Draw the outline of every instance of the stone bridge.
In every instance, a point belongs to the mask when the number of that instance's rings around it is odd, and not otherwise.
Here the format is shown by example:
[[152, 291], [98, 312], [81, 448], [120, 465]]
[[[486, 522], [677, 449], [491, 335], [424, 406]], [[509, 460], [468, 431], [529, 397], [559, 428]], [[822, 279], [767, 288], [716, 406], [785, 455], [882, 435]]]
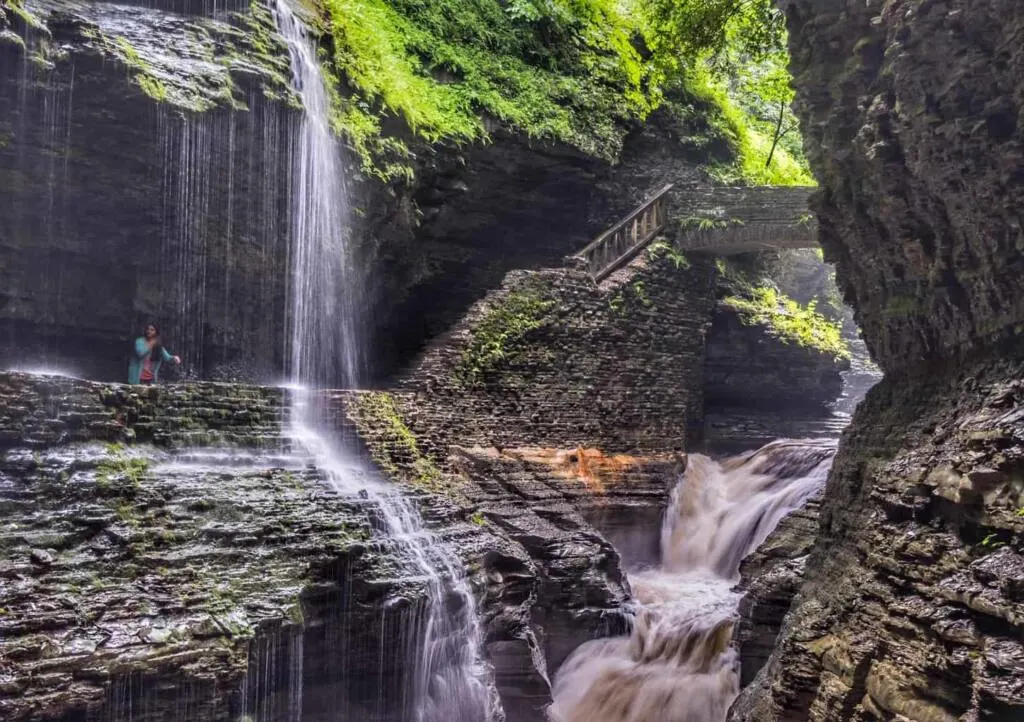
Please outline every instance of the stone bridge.
[[689, 190], [676, 197], [665, 234], [676, 239], [681, 250], [724, 256], [766, 250], [817, 247], [817, 222], [808, 209], [808, 199], [814, 187], [715, 187]]
[[587, 268], [598, 283], [631, 260], [656, 237], [667, 236], [683, 251], [723, 256], [768, 250], [815, 247], [817, 243], [817, 224], [807, 205], [813, 187], [697, 187], [675, 188], [670, 184], [659, 189], [639, 206], [573, 257]]

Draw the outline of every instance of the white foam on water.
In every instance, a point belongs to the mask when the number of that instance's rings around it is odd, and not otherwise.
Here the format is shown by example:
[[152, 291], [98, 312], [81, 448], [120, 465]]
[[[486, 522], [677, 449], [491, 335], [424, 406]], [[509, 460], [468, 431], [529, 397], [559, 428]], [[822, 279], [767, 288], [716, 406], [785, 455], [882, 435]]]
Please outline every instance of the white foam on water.
[[784, 518], [824, 486], [835, 448], [834, 441], [775, 441], [757, 451], [719, 462], [702, 455], [690, 455], [686, 471], [674, 490], [663, 521], [661, 567], [630, 574], [637, 608], [631, 636], [590, 641], [574, 651], [557, 673], [549, 713], [554, 722], [723, 722], [739, 690], [739, 664], [736, 651], [731, 645], [739, 595], [733, 591], [742, 558], [757, 548]]

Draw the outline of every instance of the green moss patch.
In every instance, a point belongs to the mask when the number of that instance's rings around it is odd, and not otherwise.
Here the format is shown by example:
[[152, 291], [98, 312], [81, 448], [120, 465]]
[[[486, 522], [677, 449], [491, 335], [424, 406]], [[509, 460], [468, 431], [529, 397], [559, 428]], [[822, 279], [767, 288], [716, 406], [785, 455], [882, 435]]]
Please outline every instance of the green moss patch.
[[354, 396], [349, 412], [370, 452], [371, 456], [380, 469], [396, 480], [406, 480], [416, 487], [435, 492], [448, 490], [444, 475], [431, 458], [422, 452], [415, 435], [405, 422], [393, 396], [387, 392], [361, 392]]
[[515, 356], [514, 345], [530, 333], [547, 325], [549, 312], [554, 306], [553, 301], [544, 299], [536, 289], [527, 288], [517, 290], [498, 300], [472, 328], [469, 343], [463, 352], [456, 370], [456, 376], [470, 386], [482, 381], [485, 375], [500, 363]]

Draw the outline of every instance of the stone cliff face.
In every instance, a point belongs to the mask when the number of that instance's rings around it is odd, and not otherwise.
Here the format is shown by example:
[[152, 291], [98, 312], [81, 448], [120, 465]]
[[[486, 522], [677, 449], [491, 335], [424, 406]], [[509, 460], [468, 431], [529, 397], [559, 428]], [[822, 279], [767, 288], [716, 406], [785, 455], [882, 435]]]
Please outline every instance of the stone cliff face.
[[1011, 0], [980, 2], [904, 0], [889, 3], [785, 0], [779, 4], [788, 15], [797, 101], [810, 159], [823, 186], [814, 204], [827, 259], [836, 262], [840, 287], [853, 307], [874, 356], [886, 370], [922, 359], [943, 357], [1013, 332], [1024, 319], [1024, 299], [1017, 289], [1024, 263], [1018, 200], [1024, 182], [1024, 124], [1020, 123], [1023, 56], [1020, 46], [1021, 6]]
[[[1021, 367], [1024, 351], [1016, 339], [1024, 297], [1020, 292], [1020, 218], [1015, 203], [1021, 187], [1021, 34], [1024, 7], [1014, 2], [816, 2], [780, 1], [788, 16], [798, 97], [810, 157], [822, 184], [816, 203], [826, 257], [836, 261], [839, 281], [887, 378], [869, 393], [845, 434], [822, 502], [821, 525], [802, 585], [769, 662], [732, 710], [732, 719], [752, 722], [849, 720], [1010, 721], [1024, 715], [1024, 656], [1019, 587], [1024, 548], [1021, 524]], [[757, 609], [745, 624], [757, 634]]]
[[733, 711], [735, 720], [876, 720], [897, 715], [910, 720], [1014, 720], [1024, 711], [1020, 596], [1017, 587], [1022, 568], [1020, 459], [1022, 436], [1019, 361], [985, 361], [933, 370], [929, 379], [893, 375], [869, 392], [842, 441], [822, 506], [821, 529], [807, 569], [807, 578], [769, 666]]
[[[333, 720], [340, 709], [356, 720], [403, 722], [411, 717], [397, 692], [409, 671], [405, 637], [421, 607], [422, 579], [404, 577], [396, 560], [402, 548], [371, 534], [373, 511], [364, 500], [335, 493], [320, 469], [283, 434], [289, 407], [283, 390], [211, 383], [151, 388], [115, 386], [61, 378], [0, 374], [0, 504], [6, 521], [0, 536], [0, 715], [6, 720], [226, 720], [252, 713], [265, 720]], [[572, 649], [593, 636], [622, 632], [628, 591], [617, 552], [597, 530], [622, 543], [631, 560], [651, 555], [659, 518], [682, 461], [675, 456], [607, 457], [594, 449], [421, 448], [407, 425], [402, 399], [383, 392], [338, 392], [329, 400], [336, 421], [396, 483], [405, 484], [428, 525], [461, 556], [480, 606], [486, 652], [509, 722], [536, 722], [550, 699], [550, 675]]]
[[[4, 4], [0, 44], [0, 228], [0, 255], [3, 281], [0, 293], [0, 366], [22, 363], [63, 365], [94, 378], [122, 379], [128, 342], [149, 318], [161, 323], [168, 342], [196, 368], [232, 361], [265, 368], [278, 366], [285, 290], [274, 272], [286, 258], [278, 220], [284, 216], [279, 180], [288, 176], [279, 151], [288, 144], [288, 127], [292, 120], [286, 48], [274, 39], [269, 11], [259, 6], [212, 20], [153, 9], [101, 3], [91, 5], [32, 3], [24, 8]], [[260, 53], [253, 45], [259, 39], [270, 45]]]

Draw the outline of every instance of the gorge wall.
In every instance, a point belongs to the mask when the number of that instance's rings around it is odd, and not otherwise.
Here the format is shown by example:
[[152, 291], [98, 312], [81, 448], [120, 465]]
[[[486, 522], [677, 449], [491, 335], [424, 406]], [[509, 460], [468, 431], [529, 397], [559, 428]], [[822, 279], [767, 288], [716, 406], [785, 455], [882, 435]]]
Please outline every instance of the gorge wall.
[[[274, 30], [271, 4], [158, 3], [153, 7], [46, 0], [0, 4], [0, 189], [0, 243], [5, 279], [0, 295], [0, 363], [60, 366], [93, 378], [120, 380], [123, 374], [126, 343], [148, 319], [160, 323], [169, 346], [184, 357], [187, 375], [218, 379], [277, 380], [283, 370], [289, 270], [287, 212], [292, 183], [289, 155], [300, 108], [289, 84], [288, 52]], [[615, 163], [562, 143], [537, 139], [495, 122], [488, 143], [449, 144], [420, 141], [396, 117], [387, 131], [411, 147], [410, 177], [386, 182], [367, 174], [353, 151], [347, 154], [354, 275], [361, 278], [365, 347], [375, 349], [364, 362], [364, 374], [385, 379], [417, 357], [426, 341], [446, 329], [512, 269], [556, 266], [656, 186], [695, 181], [700, 162], [728, 156], [729, 148], [697, 143], [707, 132], [698, 113], [683, 120], [662, 109], [643, 122], [616, 128], [625, 139]]]
[[887, 375], [859, 407], [841, 445], [822, 504], [821, 524], [804, 581], [769, 662], [732, 710], [732, 719], [753, 721], [906, 720], [917, 722], [1018, 719], [1024, 711], [1024, 654], [1018, 581], [1024, 553], [1019, 378], [1024, 357], [1018, 340], [1024, 298], [1019, 283], [1022, 255], [1020, 212], [1022, 132], [1021, 120], [1024, 8], [1016, 2], [878, 2], [785, 0], [798, 99], [809, 155], [822, 186], [815, 203], [826, 257], [835, 261], [840, 287], [854, 308], [867, 343]]

